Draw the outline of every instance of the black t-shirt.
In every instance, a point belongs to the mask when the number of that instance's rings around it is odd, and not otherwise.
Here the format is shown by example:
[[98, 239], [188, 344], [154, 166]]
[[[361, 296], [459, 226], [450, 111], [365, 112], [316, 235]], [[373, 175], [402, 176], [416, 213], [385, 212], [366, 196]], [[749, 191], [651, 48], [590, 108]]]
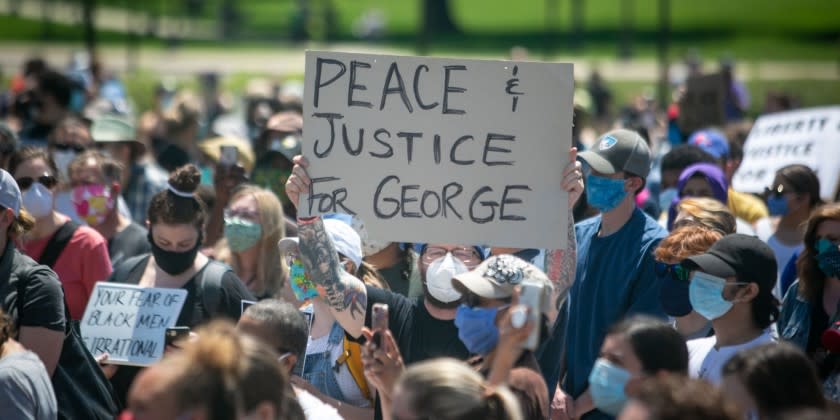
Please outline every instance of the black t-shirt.
[[132, 222], [132, 223], [108, 241], [108, 250], [110, 259], [113, 267], [115, 267], [121, 262], [129, 258], [139, 255], [151, 252], [151, 248], [147, 238], [147, 230], [141, 226]]
[[[255, 300], [233, 271], [228, 271], [222, 276], [219, 305], [216, 314], [210, 314], [201, 297], [201, 279], [208, 265], [206, 265], [181, 287], [188, 292], [181, 312], [175, 326], [185, 326], [193, 328], [217, 317], [224, 317], [236, 322], [241, 316], [241, 300]], [[116, 373], [110, 380], [118, 397], [125, 403], [128, 391], [134, 379], [141, 368], [129, 366], [120, 366]], [[108, 281], [135, 285], [139, 283], [149, 261], [149, 256], [147, 256], [129, 272], [128, 276], [122, 279], [115, 279], [113, 275]], [[211, 260], [208, 264], [222, 264]]]
[[372, 304], [383, 303], [389, 305], [389, 327], [397, 343], [405, 364], [408, 365], [428, 359], [440, 357], [450, 357], [463, 360], [470, 355], [458, 336], [458, 330], [453, 320], [440, 320], [431, 316], [424, 305], [422, 297], [410, 299], [395, 293], [366, 285], [367, 293], [367, 307], [365, 325], [371, 327]]
[[[0, 306], [6, 314], [10, 317], [17, 327], [41, 327], [56, 331], [65, 331], [65, 308], [63, 291], [57, 276], [49, 267], [38, 264], [27, 256], [19, 252], [9, 240], [0, 260]], [[22, 304], [19, 303], [19, 293], [23, 293]]]

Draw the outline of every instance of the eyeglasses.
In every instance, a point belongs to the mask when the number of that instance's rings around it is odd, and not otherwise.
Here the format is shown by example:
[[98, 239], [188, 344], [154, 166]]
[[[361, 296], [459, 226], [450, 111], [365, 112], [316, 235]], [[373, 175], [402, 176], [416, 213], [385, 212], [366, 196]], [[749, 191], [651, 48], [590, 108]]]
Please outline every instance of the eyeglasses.
[[689, 280], [691, 271], [687, 269], [678, 264], [669, 264], [662, 262], [657, 261], [655, 265], [655, 272], [659, 277], [663, 277], [667, 275], [671, 275], [674, 279], [679, 281], [686, 282]]
[[80, 153], [84, 152], [86, 149], [86, 147], [77, 144], [63, 143], [56, 143], [52, 145], [55, 149], [63, 151], [71, 150]]
[[16, 179], [19, 189], [22, 191], [26, 190], [30, 188], [34, 182], [40, 183], [49, 189], [53, 188], [58, 183], [58, 179], [54, 176], [46, 174], [36, 178], [28, 177], [23, 177]]
[[478, 265], [481, 261], [481, 257], [474, 248], [469, 248], [461, 247], [450, 250], [440, 247], [427, 247], [422, 256], [422, 261], [427, 264], [429, 264], [440, 258], [445, 257], [447, 253], [451, 253], [454, 257], [458, 259], [467, 266], [473, 266]]

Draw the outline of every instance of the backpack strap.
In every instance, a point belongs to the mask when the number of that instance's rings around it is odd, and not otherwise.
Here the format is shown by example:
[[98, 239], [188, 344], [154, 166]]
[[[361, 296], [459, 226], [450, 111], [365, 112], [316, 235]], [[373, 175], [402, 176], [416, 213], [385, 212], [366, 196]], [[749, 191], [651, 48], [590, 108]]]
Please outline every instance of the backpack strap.
[[110, 281], [122, 282], [141, 264], [145, 265], [148, 261], [150, 257], [150, 254], [142, 254], [140, 255], [134, 256], [124, 260], [116, 265], [113, 272], [110, 277]]
[[365, 398], [372, 401], [370, 390], [366, 379], [364, 375], [364, 369], [361, 357], [361, 351], [360, 344], [351, 341], [345, 336], [343, 340], [343, 353], [336, 361], [337, 365], [346, 363], [351, 375]]
[[221, 300], [222, 279], [228, 271], [232, 271], [230, 267], [219, 262], [211, 260], [204, 269], [200, 286], [201, 290], [202, 302], [209, 316], [212, 317], [217, 313]]
[[79, 228], [79, 224], [72, 221], [68, 221], [60, 227], [50, 239], [40, 257], [38, 263], [53, 268], [55, 263], [71, 239], [75, 232]]

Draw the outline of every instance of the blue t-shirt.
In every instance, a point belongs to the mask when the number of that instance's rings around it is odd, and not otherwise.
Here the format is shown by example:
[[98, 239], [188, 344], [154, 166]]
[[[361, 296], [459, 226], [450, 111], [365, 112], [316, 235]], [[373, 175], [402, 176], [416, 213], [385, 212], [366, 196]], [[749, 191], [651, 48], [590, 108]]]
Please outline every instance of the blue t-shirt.
[[[570, 290], [565, 307], [567, 311], [565, 325], [554, 329], [548, 348], [541, 352], [541, 367], [548, 370], [547, 374], [550, 393], [556, 386], [560, 369], [557, 359], [564, 348], [566, 355], [564, 391], [576, 398], [587, 389], [589, 374], [597, 358], [608, 328], [618, 321], [633, 313], [644, 313], [666, 318], [659, 301], [660, 283], [655, 275], [653, 250], [668, 233], [658, 223], [637, 208], [627, 223], [618, 231], [606, 237], [596, 237], [602, 221], [600, 215], [584, 221], [575, 226], [577, 245], [577, 264], [575, 281]], [[604, 415], [599, 412], [592, 412], [584, 418], [598, 418]]]

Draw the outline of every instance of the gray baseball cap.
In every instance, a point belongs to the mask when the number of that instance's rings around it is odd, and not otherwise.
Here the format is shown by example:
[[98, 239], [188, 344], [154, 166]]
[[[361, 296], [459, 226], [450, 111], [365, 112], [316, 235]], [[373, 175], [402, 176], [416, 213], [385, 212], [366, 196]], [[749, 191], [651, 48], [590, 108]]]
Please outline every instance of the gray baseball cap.
[[20, 190], [15, 179], [9, 173], [4, 170], [0, 169], [0, 206], [7, 208], [12, 209], [16, 217], [19, 216], [20, 206], [21, 208], [22, 196]]
[[578, 157], [596, 171], [603, 174], [614, 174], [618, 172], [628, 172], [646, 179], [650, 171], [651, 161], [651, 152], [645, 140], [635, 131], [624, 129], [617, 129], [604, 134], [598, 141], [592, 149], [579, 153]]

